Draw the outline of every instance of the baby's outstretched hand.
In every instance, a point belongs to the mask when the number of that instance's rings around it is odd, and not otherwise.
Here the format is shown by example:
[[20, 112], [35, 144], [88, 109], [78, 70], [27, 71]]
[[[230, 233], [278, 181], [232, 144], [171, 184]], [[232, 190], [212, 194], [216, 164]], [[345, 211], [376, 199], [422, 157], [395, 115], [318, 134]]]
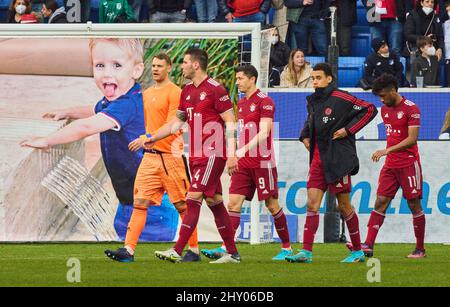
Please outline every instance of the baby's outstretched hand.
[[47, 141], [46, 138], [40, 137], [27, 137], [19, 143], [21, 147], [29, 147], [46, 150], [47, 152], [50, 148], [50, 146]]
[[53, 112], [48, 112], [44, 114], [43, 115], [42, 117], [46, 119], [52, 119], [56, 121], [61, 120], [69, 118], [68, 117], [66, 113], [61, 111], [55, 111]]

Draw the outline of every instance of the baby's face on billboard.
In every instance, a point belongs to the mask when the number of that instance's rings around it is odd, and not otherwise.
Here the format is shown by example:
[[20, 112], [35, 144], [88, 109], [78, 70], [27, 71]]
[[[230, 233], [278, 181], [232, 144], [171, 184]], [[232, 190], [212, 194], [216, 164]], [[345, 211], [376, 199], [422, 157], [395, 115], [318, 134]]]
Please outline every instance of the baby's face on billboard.
[[127, 93], [133, 86], [135, 82], [135, 79], [139, 78], [141, 73], [139, 65], [135, 63], [135, 60], [131, 57], [127, 51], [122, 49], [114, 43], [105, 41], [100, 41], [92, 48], [93, 73], [96, 84], [107, 100], [112, 101]]

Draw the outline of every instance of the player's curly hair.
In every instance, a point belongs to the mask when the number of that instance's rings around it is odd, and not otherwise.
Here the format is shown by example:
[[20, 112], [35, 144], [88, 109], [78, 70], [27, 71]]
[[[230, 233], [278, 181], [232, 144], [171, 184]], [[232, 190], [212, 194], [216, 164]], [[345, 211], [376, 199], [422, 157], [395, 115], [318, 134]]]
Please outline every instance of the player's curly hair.
[[374, 80], [372, 87], [372, 92], [373, 94], [378, 96], [381, 91], [386, 90], [390, 90], [394, 88], [397, 92], [398, 88], [398, 81], [396, 77], [390, 74], [385, 73], [380, 76]]

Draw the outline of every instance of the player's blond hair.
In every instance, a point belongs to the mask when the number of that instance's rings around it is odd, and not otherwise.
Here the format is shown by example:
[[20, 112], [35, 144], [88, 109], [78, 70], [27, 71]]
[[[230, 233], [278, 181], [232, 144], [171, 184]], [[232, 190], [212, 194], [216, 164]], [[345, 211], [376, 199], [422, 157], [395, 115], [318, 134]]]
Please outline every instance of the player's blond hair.
[[95, 38], [89, 40], [89, 47], [92, 57], [92, 51], [95, 46], [100, 42], [108, 42], [117, 45], [121, 49], [127, 52], [130, 57], [135, 60], [135, 64], [143, 63], [143, 56], [144, 52], [143, 49], [143, 45], [140, 39], [134, 38]]

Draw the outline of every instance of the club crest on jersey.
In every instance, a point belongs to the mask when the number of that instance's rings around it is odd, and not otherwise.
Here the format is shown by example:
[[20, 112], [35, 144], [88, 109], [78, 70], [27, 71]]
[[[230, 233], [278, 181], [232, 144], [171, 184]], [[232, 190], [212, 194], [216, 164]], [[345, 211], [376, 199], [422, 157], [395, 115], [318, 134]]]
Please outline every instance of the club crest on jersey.
[[201, 92], [200, 95], [200, 99], [201, 101], [205, 100], [205, 99], [207, 95], [205, 92]]
[[404, 114], [404, 112], [403, 111], [399, 111], [397, 114], [397, 118], [399, 119], [403, 118]]
[[332, 109], [328, 107], [329, 108], [326, 108], [324, 112], [326, 116], [327, 114], [327, 116], [331, 115], [332, 111]]
[[118, 9], [116, 10], [121, 10], [122, 8], [122, 4], [121, 3], [117, 3], [116, 8]]
[[256, 105], [252, 104], [250, 107], [250, 111], [253, 112], [255, 111], [256, 107]]

